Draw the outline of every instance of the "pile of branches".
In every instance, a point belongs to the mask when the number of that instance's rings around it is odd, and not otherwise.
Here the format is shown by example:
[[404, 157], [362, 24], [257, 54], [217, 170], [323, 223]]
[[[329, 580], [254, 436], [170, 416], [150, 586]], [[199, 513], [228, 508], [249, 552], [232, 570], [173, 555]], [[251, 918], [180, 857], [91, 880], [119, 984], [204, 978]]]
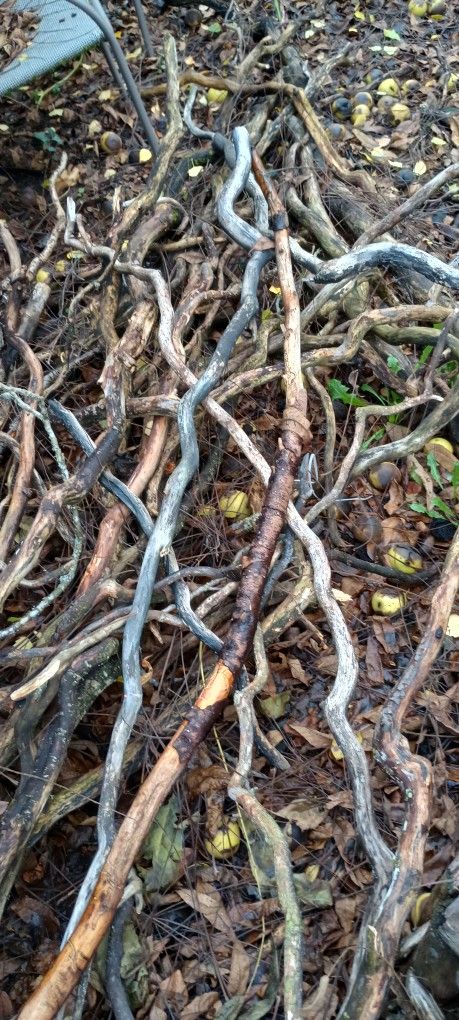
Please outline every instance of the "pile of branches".
[[[5, 302], [0, 448], [4, 466], [0, 542], [1, 663], [6, 677], [1, 704], [9, 711], [0, 742], [4, 765], [19, 754], [21, 779], [0, 824], [0, 902], [3, 910], [28, 847], [59, 818], [99, 790], [98, 849], [79, 893], [57, 958], [19, 1014], [21, 1020], [54, 1018], [76, 985], [84, 1002], [85, 973], [105, 933], [120, 919], [136, 885], [132, 866], [159, 809], [233, 696], [240, 724], [240, 755], [226, 791], [273, 847], [278, 898], [285, 916], [283, 979], [285, 1017], [303, 1016], [302, 924], [286, 837], [257, 799], [251, 783], [253, 741], [275, 769], [289, 764], [259, 729], [252, 702], [267, 678], [266, 648], [312, 604], [319, 604], [335, 644], [338, 671], [324, 705], [329, 728], [343, 755], [353, 795], [356, 829], [374, 877], [340, 1017], [372, 1019], [381, 1014], [403, 928], [422, 876], [432, 777], [430, 762], [412, 753], [402, 733], [404, 718], [440, 650], [459, 581], [459, 538], [452, 541], [440, 577], [434, 580], [427, 630], [380, 712], [374, 749], [377, 761], [401, 791], [405, 815], [398, 846], [388, 846], [376, 821], [367, 759], [346, 715], [359, 675], [349, 628], [331, 587], [331, 570], [323, 537], [342, 550], [335, 507], [351, 481], [381, 463], [413, 456], [457, 414], [459, 383], [448, 389], [435, 369], [447, 348], [456, 359], [459, 351], [454, 295], [459, 291], [459, 266], [394, 239], [391, 232], [459, 173], [459, 165], [450, 166], [400, 205], [387, 193], [389, 212], [380, 217], [374, 178], [339, 158], [310, 103], [332, 62], [301, 88], [280, 78], [251, 86], [250, 71], [268, 54], [286, 49], [289, 29], [276, 40], [265, 38], [241, 65], [235, 79], [178, 72], [173, 38], [164, 41], [168, 124], [145, 189], [128, 203], [115, 191], [107, 237], [95, 239], [71, 197], [59, 197], [65, 156], [50, 180], [55, 223], [41, 252], [26, 266], [7, 222], [0, 222], [0, 235], [10, 269], [2, 285]], [[141, 755], [141, 741], [132, 735], [143, 699], [142, 650], [148, 624], [162, 639], [149, 663], [154, 676], [167, 674], [169, 648], [180, 630], [191, 648], [205, 647], [206, 685], [195, 675], [195, 704], [184, 708], [177, 728], [139, 789], [119, 827], [114, 820], [123, 774]], [[192, 516], [219, 474], [227, 441], [264, 487], [258, 510], [246, 525], [247, 545], [224, 567], [179, 562]], [[74, 794], [50, 799], [74, 731], [97, 697], [116, 678], [121, 643], [123, 688], [104, 767]], [[341, 463], [335, 463], [336, 425], [333, 403], [320, 377], [323, 370], [357, 361], [403, 397], [395, 406], [363, 406], [355, 412], [355, 434]], [[43, 343], [50, 289], [46, 266], [61, 251], [82, 252], [90, 269], [67, 305], [62, 337], [76, 337], [62, 357]], [[242, 397], [284, 379], [284, 406], [272, 464], [236, 416]], [[368, 418], [409, 411], [412, 428], [404, 437], [361, 451]], [[220, 133], [197, 126], [193, 110], [197, 88], [224, 88], [230, 97], [220, 112]], [[100, 399], [90, 406], [79, 403], [74, 385], [84, 365], [101, 359]], [[325, 454], [317, 476], [317, 442], [307, 416], [310, 392], [321, 402], [326, 430]], [[279, 286], [278, 315], [260, 322], [265, 278], [275, 264]], [[428, 372], [417, 373], [413, 325], [438, 345]], [[194, 192], [193, 224], [180, 198], [192, 189], [189, 167], [209, 164]], [[116, 1016], [129, 1016], [118, 973], [113, 970], [109, 988]], [[139, 436], [137, 460], [126, 481], [120, 480], [125, 446]], [[271, 609], [268, 596], [287, 575], [291, 590]], [[186, 131], [199, 140], [188, 154], [176, 157]], [[295, 547], [304, 550], [294, 583], [288, 571]], [[428, 996], [412, 974], [409, 993], [414, 1003]], [[179, 88], [195, 80], [182, 113]], [[394, 375], [389, 352], [405, 369]], [[206, 461], [209, 427], [214, 438]], [[159, 251], [168, 271], [157, 268]]]

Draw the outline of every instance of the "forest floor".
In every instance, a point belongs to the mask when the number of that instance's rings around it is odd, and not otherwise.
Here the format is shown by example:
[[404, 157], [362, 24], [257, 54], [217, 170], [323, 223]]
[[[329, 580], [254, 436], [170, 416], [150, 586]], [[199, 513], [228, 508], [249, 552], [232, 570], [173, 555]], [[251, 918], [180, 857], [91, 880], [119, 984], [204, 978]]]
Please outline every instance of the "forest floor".
[[[191, 707], [234, 631], [234, 609], [262, 527], [267, 476], [279, 458], [292, 385], [282, 357], [291, 340], [286, 262], [273, 257], [281, 229], [271, 238], [251, 192], [232, 198], [228, 218], [216, 199], [234, 171], [222, 141], [243, 125], [290, 217], [293, 270], [301, 320], [301, 362], [310, 430], [296, 420], [303, 447], [291, 494], [302, 521], [291, 512], [260, 582], [261, 605], [250, 603], [257, 638], [243, 658], [258, 687], [245, 730], [240, 695], [215, 713], [172, 789], [152, 813], [140, 851], [121, 840], [131, 891], [108, 937], [98, 938], [81, 1015], [70, 978], [64, 1016], [169, 1020], [284, 1018], [326, 1018], [459, 1018], [455, 953], [445, 974], [431, 964], [428, 921], [440, 928], [457, 892], [459, 553], [459, 269], [452, 266], [459, 242], [459, 37], [454, 5], [399, 1], [243, 0], [228, 5], [147, 7], [154, 56], [147, 56], [131, 4], [108, 1], [107, 10], [160, 142], [157, 159], [98, 48], [2, 99], [0, 111], [0, 275], [3, 299], [0, 389], [0, 666], [0, 913], [0, 1020], [14, 1018], [50, 971], [96, 848], [110, 842], [178, 725], [197, 716]], [[203, 378], [221, 336], [233, 328], [247, 262], [265, 250], [267, 263], [247, 291], [258, 302], [193, 412], [199, 460], [193, 460], [193, 426], [179, 427], [195, 377]], [[376, 242], [385, 244], [385, 257], [339, 279], [313, 281], [321, 265]], [[7, 21], [0, 29], [0, 71], [14, 55]], [[26, 1015], [38, 1019], [58, 1013], [38, 999]], [[420, 252], [419, 261], [400, 261], [400, 243]], [[148, 560], [155, 523], [163, 542]], [[140, 710], [133, 692], [139, 663], [142, 695]], [[16, 50], [25, 44], [26, 20], [13, 39]], [[195, 84], [186, 124], [176, 123]], [[99, 451], [77, 439], [77, 422]], [[110, 754], [125, 751], [120, 776]], [[294, 917], [299, 917], [303, 941], [295, 946]], [[104, 812], [97, 814], [105, 774]], [[253, 736], [253, 757], [243, 763]]]

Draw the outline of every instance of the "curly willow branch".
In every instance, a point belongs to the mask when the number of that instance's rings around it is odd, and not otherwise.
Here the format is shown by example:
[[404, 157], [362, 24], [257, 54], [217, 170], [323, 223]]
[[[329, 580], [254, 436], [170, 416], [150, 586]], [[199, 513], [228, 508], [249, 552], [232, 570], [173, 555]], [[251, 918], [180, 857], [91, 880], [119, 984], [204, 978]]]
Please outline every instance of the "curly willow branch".
[[411, 660], [382, 710], [375, 737], [377, 760], [402, 791], [406, 814], [405, 823], [402, 828], [396, 857], [382, 888], [374, 889], [360, 935], [348, 993], [339, 1015], [342, 1020], [376, 1020], [380, 1015], [404, 923], [415, 900], [422, 877], [425, 845], [428, 832], [432, 779], [432, 765], [424, 758], [411, 753], [407, 740], [401, 733], [405, 716], [415, 696], [425, 681], [440, 651], [444, 639], [447, 623], [459, 585], [459, 528], [445, 560], [443, 573], [433, 597], [426, 630]]
[[[245, 272], [241, 295], [241, 305], [220, 339], [215, 352], [202, 376], [182, 399], [178, 408], [177, 417], [182, 453], [182, 459], [167, 482], [160, 511], [146, 548], [141, 567], [131, 613], [125, 627], [123, 639], [123, 675], [124, 681], [123, 704], [113, 729], [107, 758], [98, 816], [98, 849], [78, 896], [66, 934], [70, 933], [81, 917], [114, 837], [115, 828], [114, 819], [125, 748], [142, 703], [142, 689], [140, 677], [139, 646], [161, 557], [166, 555], [173, 539], [184, 492], [199, 464], [199, 452], [193, 417], [198, 405], [218, 382], [228, 362], [237, 340], [256, 312], [258, 303], [256, 295], [259, 273], [270, 255], [259, 251], [250, 259]], [[160, 273], [151, 271], [161, 312], [160, 333], [162, 346], [170, 342], [173, 326], [173, 310], [165, 283]], [[247, 153], [243, 150], [228, 184], [235, 198], [244, 185], [247, 173]]]

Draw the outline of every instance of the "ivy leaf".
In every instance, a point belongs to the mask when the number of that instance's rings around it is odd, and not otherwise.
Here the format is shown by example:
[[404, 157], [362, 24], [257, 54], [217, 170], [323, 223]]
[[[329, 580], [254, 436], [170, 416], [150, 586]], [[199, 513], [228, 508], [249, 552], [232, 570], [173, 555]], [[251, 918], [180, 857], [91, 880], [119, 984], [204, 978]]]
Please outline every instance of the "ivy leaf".
[[33, 137], [42, 144], [42, 148], [47, 152], [53, 153], [57, 146], [64, 144], [62, 139], [53, 127], [49, 127], [42, 131], [33, 132]]
[[184, 847], [184, 837], [183, 824], [178, 819], [179, 809], [178, 800], [175, 794], [170, 797], [168, 802], [161, 807], [141, 849], [140, 857], [152, 863], [147, 869], [137, 864], [137, 868], [143, 879], [146, 892], [161, 891], [176, 882], [181, 872]]

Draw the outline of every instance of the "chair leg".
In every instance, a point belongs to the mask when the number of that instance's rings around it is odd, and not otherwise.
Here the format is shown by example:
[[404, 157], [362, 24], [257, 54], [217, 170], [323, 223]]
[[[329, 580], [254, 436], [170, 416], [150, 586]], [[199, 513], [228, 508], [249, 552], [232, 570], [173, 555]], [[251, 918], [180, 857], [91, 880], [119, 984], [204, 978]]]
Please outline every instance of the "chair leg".
[[148, 56], [154, 56], [154, 49], [148, 26], [142, 4], [141, 0], [133, 0], [142, 37], [144, 42], [145, 50]]
[[104, 40], [101, 44], [102, 49], [106, 60], [112, 75], [118, 87], [124, 96], [127, 92], [126, 84], [120, 72], [117, 64], [114, 58], [109, 44]]
[[67, 0], [72, 4], [80, 9], [97, 24], [102, 31], [118, 67], [119, 74], [124, 82], [134, 107], [144, 130], [148, 143], [156, 156], [160, 149], [160, 142], [154, 130], [136, 84], [118, 41], [108, 18], [100, 4], [96, 7], [91, 5], [84, 0]]

